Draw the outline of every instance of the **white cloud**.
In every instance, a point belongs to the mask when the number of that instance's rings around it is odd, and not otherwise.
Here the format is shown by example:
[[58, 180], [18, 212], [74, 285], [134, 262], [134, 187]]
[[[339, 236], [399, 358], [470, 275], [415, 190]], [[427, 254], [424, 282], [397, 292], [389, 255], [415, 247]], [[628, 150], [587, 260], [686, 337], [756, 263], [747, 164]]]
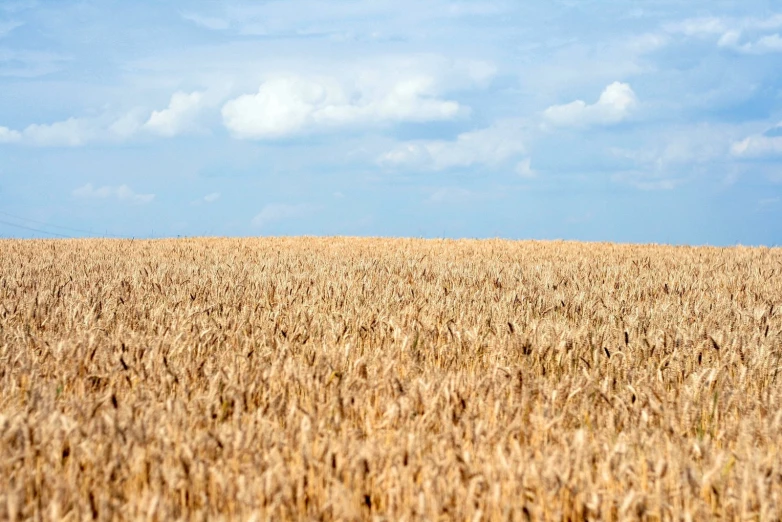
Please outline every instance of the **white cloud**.
[[98, 117], [86, 118], [80, 118], [72, 117], [64, 120], [46, 124], [30, 124], [21, 131], [0, 127], [0, 143], [15, 143], [43, 147], [76, 147], [99, 141], [107, 142], [124, 140], [133, 136], [140, 127], [143, 117], [137, 109], [117, 117], [106, 114]]
[[72, 195], [79, 198], [92, 199], [100, 199], [115, 198], [121, 201], [137, 204], [145, 204], [150, 202], [155, 198], [155, 194], [139, 194], [133, 191], [131, 188], [124, 184], [117, 187], [108, 186], [96, 187], [89, 183], [72, 191]]
[[242, 95], [225, 103], [222, 110], [223, 124], [236, 138], [253, 139], [271, 139], [341, 128], [356, 128], [406, 122], [420, 122], [450, 120], [469, 113], [469, 108], [443, 96], [446, 91], [486, 87], [496, 71], [494, 66], [486, 62], [463, 60], [450, 60], [430, 55], [409, 55], [405, 56], [387, 56], [325, 68], [291, 64], [291, 68], [309, 71], [305, 73], [272, 74], [265, 79], [255, 93]]
[[668, 24], [665, 28], [668, 32], [682, 34], [686, 36], [695, 36], [714, 35], [723, 33], [727, 30], [726, 21], [720, 18], [714, 17], [703, 17], [701, 18], [690, 18], [677, 23]]
[[[782, 135], [755, 134], [747, 137], [740, 141], [733, 143], [731, 147], [731, 154], [738, 157], [762, 157], [782, 155]], [[782, 124], [776, 128], [782, 129]]]
[[613, 176], [613, 180], [647, 190], [672, 189], [684, 182], [699, 177], [716, 177], [723, 174], [730, 164], [729, 151], [730, 146], [742, 132], [741, 127], [731, 123], [702, 123], [698, 124], [667, 125], [664, 132], [654, 132], [645, 139], [643, 147], [633, 148], [610, 147], [606, 150], [618, 161], [614, 164], [622, 170]]
[[531, 158], [525, 158], [516, 165], [516, 173], [521, 177], [530, 179], [538, 176], [537, 172], [531, 166]]
[[195, 129], [197, 119], [204, 106], [204, 93], [198, 92], [187, 93], [183, 92], [177, 92], [172, 95], [168, 108], [158, 111], [153, 111], [143, 128], [162, 136], [171, 137]]
[[694, 166], [715, 163], [725, 163], [730, 145], [742, 131], [733, 124], [704, 123], [700, 124], [669, 125], [664, 133], [658, 133], [646, 140], [643, 147], [633, 149], [614, 147], [608, 150], [615, 157], [631, 161], [645, 170], [663, 172], [684, 167], [691, 170]]
[[378, 160], [381, 165], [388, 167], [412, 167], [435, 171], [477, 165], [495, 166], [525, 152], [525, 128], [522, 121], [508, 120], [486, 128], [461, 134], [454, 141], [438, 140], [424, 140], [403, 143], [382, 155]]
[[0, 126], [0, 143], [11, 143], [20, 141], [22, 137], [18, 131], [13, 130], [6, 127]]
[[762, 54], [776, 52], [782, 52], [782, 38], [778, 33], [763, 36], [753, 41], [741, 43], [742, 34], [738, 31], [728, 31], [722, 35], [718, 42], [719, 47], [729, 48], [747, 54]]
[[[240, 96], [226, 103], [222, 108], [223, 123], [235, 137], [247, 139], [270, 139], [318, 131], [330, 128], [367, 126], [387, 123], [436, 121], [453, 119], [469, 110], [457, 102], [440, 98], [441, 80], [425, 73], [403, 75], [394, 79], [371, 71], [358, 73], [358, 78], [345, 80], [334, 77], [308, 77], [293, 75], [273, 77], [262, 83], [257, 93]], [[487, 73], [476, 67], [466, 73], [481, 77]]]
[[144, 111], [138, 109], [134, 109], [121, 116], [107, 126], [108, 134], [121, 140], [128, 139], [135, 135], [142, 127], [144, 123], [145, 115]]
[[43, 146], [81, 146], [97, 137], [98, 132], [94, 121], [88, 119], [70, 118], [69, 119], [49, 124], [34, 124], [30, 125], [24, 129], [23, 134], [24, 141], [34, 145]]
[[191, 202], [191, 205], [198, 206], [204, 204], [209, 204], [213, 203], [219, 199], [220, 199], [221, 195], [219, 192], [213, 192]]
[[148, 111], [138, 108], [119, 115], [108, 112], [96, 117], [81, 118], [71, 117], [66, 120], [43, 124], [30, 124], [22, 130], [15, 130], [0, 126], [0, 143], [17, 143], [45, 147], [76, 147], [95, 142], [114, 142], [127, 140], [135, 136], [142, 130], [166, 137], [199, 130], [198, 120], [205, 108], [214, 107], [224, 95], [220, 91], [210, 92], [174, 93], [167, 108], [159, 111], [154, 111], [148, 116]]
[[614, 82], [604, 89], [596, 103], [589, 105], [582, 100], [577, 100], [567, 104], [551, 106], [542, 113], [546, 122], [554, 126], [563, 127], [587, 127], [597, 125], [609, 125], [618, 123], [627, 118], [638, 103], [636, 95], [628, 83]]
[[703, 37], [721, 35], [732, 32], [738, 32], [772, 30], [782, 28], [782, 13], [777, 13], [763, 18], [751, 17], [738, 18], [724, 17], [709, 17], [691, 18], [678, 22], [666, 25], [665, 29], [668, 33], [677, 34], [693, 37]]
[[762, 133], [754, 134], [750, 135], [739, 141], [733, 142], [730, 148], [731, 155], [738, 157], [764, 157], [782, 155], [782, 122], [781, 122]]
[[298, 204], [294, 205], [277, 203], [272, 203], [265, 206], [252, 220], [253, 225], [259, 227], [263, 227], [271, 223], [283, 220], [300, 218], [306, 216], [316, 210], [310, 204]]
[[748, 54], [762, 54], [774, 52], [782, 52], [782, 36], [777, 33], [763, 34], [764, 32], [782, 28], [782, 12], [763, 18], [721, 18], [713, 17], [689, 19], [678, 23], [665, 26], [668, 33], [681, 34], [688, 37], [707, 38], [718, 37], [717, 44], [720, 48], [725, 48]]
[[182, 13], [182, 18], [193, 23], [198, 26], [207, 29], [216, 31], [228, 29], [230, 26], [230, 21], [222, 18], [206, 16], [190, 13]]
[[72, 117], [66, 120], [45, 124], [33, 124], [29, 125], [21, 131], [9, 131], [17, 137], [16, 142], [29, 145], [45, 147], [76, 147], [99, 141], [120, 141], [132, 137], [140, 127], [142, 118], [138, 110], [133, 110], [117, 118], [106, 115], [94, 118], [78, 118]]

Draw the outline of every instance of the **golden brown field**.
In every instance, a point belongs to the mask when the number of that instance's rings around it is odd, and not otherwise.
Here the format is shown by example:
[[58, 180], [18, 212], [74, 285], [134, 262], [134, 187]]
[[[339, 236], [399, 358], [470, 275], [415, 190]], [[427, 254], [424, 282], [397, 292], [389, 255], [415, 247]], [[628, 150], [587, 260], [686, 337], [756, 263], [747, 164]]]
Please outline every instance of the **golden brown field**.
[[258, 239], [0, 241], [0, 519], [475, 520], [705, 520], [778, 520], [782, 511], [782, 318], [782, 249], [696, 248], [540, 242], [296, 238]]

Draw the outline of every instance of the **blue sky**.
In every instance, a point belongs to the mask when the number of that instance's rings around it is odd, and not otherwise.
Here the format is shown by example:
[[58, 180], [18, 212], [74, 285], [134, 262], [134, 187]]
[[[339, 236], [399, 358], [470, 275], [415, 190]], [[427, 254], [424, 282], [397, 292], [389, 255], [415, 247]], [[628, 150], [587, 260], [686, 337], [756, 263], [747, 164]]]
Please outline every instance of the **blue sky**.
[[397, 0], [173, 1], [0, 1], [0, 237], [106, 235], [145, 237], [208, 235], [352, 235], [442, 237], [491, 237], [703, 244], [782, 244], [782, 7], [771, 1], [570, 0], [510, 1]]

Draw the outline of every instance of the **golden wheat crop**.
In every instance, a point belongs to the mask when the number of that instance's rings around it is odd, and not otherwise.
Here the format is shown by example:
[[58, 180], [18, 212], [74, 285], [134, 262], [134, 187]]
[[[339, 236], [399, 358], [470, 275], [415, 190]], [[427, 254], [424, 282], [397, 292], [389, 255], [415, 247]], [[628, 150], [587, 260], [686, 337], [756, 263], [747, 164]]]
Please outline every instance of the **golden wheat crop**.
[[778, 520], [782, 509], [782, 293], [782, 249], [704, 248], [541, 242], [283, 238], [251, 239], [0, 241], [0, 519], [477, 520], [626, 520], [733, 519]]

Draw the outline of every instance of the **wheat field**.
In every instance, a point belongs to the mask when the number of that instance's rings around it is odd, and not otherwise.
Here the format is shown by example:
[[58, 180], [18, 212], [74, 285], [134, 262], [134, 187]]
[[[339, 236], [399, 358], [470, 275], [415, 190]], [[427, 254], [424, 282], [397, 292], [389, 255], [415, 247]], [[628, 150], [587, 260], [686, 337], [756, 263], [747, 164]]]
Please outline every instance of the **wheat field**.
[[77, 520], [779, 520], [782, 509], [782, 304], [782, 250], [763, 248], [704, 248], [549, 242], [327, 238], [0, 241], [0, 519]]

